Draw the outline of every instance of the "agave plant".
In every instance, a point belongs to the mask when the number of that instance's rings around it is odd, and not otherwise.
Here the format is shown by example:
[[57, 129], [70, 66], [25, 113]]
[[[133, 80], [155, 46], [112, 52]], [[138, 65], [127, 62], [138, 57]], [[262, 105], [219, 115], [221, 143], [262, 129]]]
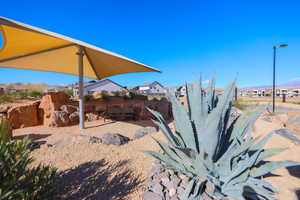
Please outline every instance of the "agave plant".
[[174, 133], [158, 111], [149, 110], [158, 120], [153, 122], [158, 126], [168, 141], [168, 145], [158, 140], [154, 139], [160, 147], [163, 153], [159, 153], [150, 151], [144, 151], [156, 158], [167, 168], [183, 174], [189, 177], [189, 182], [184, 193], [180, 195], [180, 199], [185, 200], [196, 200], [204, 197], [219, 200], [228, 199], [249, 200], [266, 199], [273, 200], [277, 190], [270, 184], [262, 179], [263, 176], [278, 168], [299, 165], [299, 162], [285, 161], [261, 162], [265, 159], [285, 150], [284, 148], [263, 149], [264, 145], [273, 133], [269, 134], [260, 140], [251, 136], [253, 123], [264, 110], [263, 106], [258, 108], [252, 112], [245, 112], [231, 123], [230, 116], [236, 81], [232, 81], [222, 94], [218, 97], [215, 92], [215, 79], [213, 78], [209, 81], [208, 91], [205, 93], [201, 86], [201, 81], [193, 84], [186, 84], [188, 106], [187, 110], [181, 105], [173, 94], [168, 94], [171, 101], [175, 127]]

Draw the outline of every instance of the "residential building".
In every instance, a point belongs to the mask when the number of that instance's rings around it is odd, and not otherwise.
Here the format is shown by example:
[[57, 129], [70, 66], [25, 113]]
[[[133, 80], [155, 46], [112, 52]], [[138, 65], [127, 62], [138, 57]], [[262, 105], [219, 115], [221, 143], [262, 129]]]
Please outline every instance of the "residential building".
[[[101, 80], [97, 82], [96, 81], [88, 82], [84, 83], [84, 95], [93, 93], [94, 92], [104, 92], [102, 91], [109, 92], [128, 92], [128, 90], [124, 87], [108, 79], [104, 79], [106, 80]], [[73, 96], [78, 96], [79, 94], [79, 88], [77, 84], [76, 87], [73, 88]]]
[[[246, 88], [238, 89], [238, 95], [242, 97], [271, 97], [273, 93], [273, 89], [270, 87], [266, 87], [264, 88]], [[276, 87], [275, 94], [276, 97], [281, 97], [284, 95], [286, 95], [288, 97], [300, 97], [300, 86], [298, 87]]]
[[156, 81], [152, 82], [144, 83], [143, 85], [139, 86], [138, 87], [138, 92], [142, 94], [166, 94], [167, 90], [163, 85]]

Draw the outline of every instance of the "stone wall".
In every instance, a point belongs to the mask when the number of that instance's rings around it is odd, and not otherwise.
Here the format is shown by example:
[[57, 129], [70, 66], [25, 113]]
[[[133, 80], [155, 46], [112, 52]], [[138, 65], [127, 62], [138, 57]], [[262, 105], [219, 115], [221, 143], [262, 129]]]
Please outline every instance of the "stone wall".
[[39, 101], [26, 105], [23, 105], [15, 107], [10, 108], [7, 112], [7, 117], [10, 122], [12, 128], [14, 129], [28, 127], [34, 126], [42, 124], [42, 123], [38, 116], [39, 116], [38, 111], [38, 107], [40, 103]]
[[59, 111], [61, 106], [64, 105], [68, 104], [69, 100], [70, 101], [69, 97], [66, 93], [62, 92], [51, 92], [46, 94], [42, 97], [41, 102], [38, 108], [39, 108], [39, 116], [42, 120], [42, 123], [47, 126], [49, 125], [51, 119], [51, 115], [52, 115], [54, 111]]
[[[52, 92], [44, 95], [40, 101], [23, 105], [16, 105], [12, 107], [6, 106], [0, 106], [0, 114], [6, 116], [9, 120], [13, 129], [14, 129], [39, 125], [50, 126], [66, 126], [78, 124], [78, 102], [70, 100], [67, 94], [63, 92]], [[153, 118], [153, 117], [146, 108], [153, 109], [161, 113], [163, 117], [167, 120], [171, 118], [170, 109], [170, 104], [166, 98], [162, 98], [161, 100], [149, 100], [144, 96], [139, 96], [132, 98], [127, 98], [112, 96], [114, 97], [106, 97], [101, 99], [86, 101], [85, 104], [85, 113], [89, 121], [93, 119], [98, 119], [98, 116], [103, 116], [112, 110], [117, 108], [120, 112], [135, 113], [135, 120], [148, 120]], [[73, 112], [65, 111], [72, 107]]]

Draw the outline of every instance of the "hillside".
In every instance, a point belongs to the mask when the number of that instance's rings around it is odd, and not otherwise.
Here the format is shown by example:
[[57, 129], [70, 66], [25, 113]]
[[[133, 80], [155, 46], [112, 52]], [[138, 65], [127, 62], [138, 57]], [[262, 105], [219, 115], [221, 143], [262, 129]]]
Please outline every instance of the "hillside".
[[43, 91], [45, 89], [53, 88], [58, 87], [62, 87], [60, 86], [50, 85], [43, 83], [34, 84], [32, 83], [10, 83], [8, 84], [0, 84], [0, 88], [6, 88], [4, 89], [8, 88], [21, 89], [33, 90], [38, 91]]

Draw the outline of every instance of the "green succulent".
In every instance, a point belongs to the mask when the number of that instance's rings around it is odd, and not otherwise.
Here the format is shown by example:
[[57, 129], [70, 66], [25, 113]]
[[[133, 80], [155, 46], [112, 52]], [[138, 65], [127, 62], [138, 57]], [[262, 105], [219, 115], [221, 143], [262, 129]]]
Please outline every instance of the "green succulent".
[[263, 176], [278, 168], [299, 165], [299, 162], [285, 161], [261, 162], [265, 159], [285, 150], [285, 148], [281, 148], [263, 149], [264, 145], [273, 133], [269, 134], [260, 140], [251, 136], [253, 124], [260, 115], [266, 109], [260, 106], [251, 112], [245, 112], [232, 122], [230, 122], [230, 116], [235, 88], [235, 80], [231, 82], [221, 95], [217, 96], [215, 92], [215, 78], [212, 78], [209, 83], [207, 92], [205, 93], [201, 86], [201, 80], [193, 84], [186, 84], [188, 106], [187, 110], [182, 106], [173, 94], [169, 94], [169, 98], [172, 104], [172, 109], [175, 127], [175, 131], [171, 130], [167, 123], [159, 113], [153, 110], [149, 110], [157, 119], [154, 123], [158, 126], [168, 141], [168, 145], [158, 140], [154, 139], [160, 147], [163, 153], [159, 153], [150, 151], [144, 151], [159, 160], [165, 167], [188, 176], [190, 180], [185, 191], [179, 198], [183, 200], [196, 200], [205, 197], [209, 199], [223, 200], [226, 199], [249, 200], [266, 199], [271, 200], [275, 199], [273, 195], [278, 191], [270, 184], [261, 178]]

